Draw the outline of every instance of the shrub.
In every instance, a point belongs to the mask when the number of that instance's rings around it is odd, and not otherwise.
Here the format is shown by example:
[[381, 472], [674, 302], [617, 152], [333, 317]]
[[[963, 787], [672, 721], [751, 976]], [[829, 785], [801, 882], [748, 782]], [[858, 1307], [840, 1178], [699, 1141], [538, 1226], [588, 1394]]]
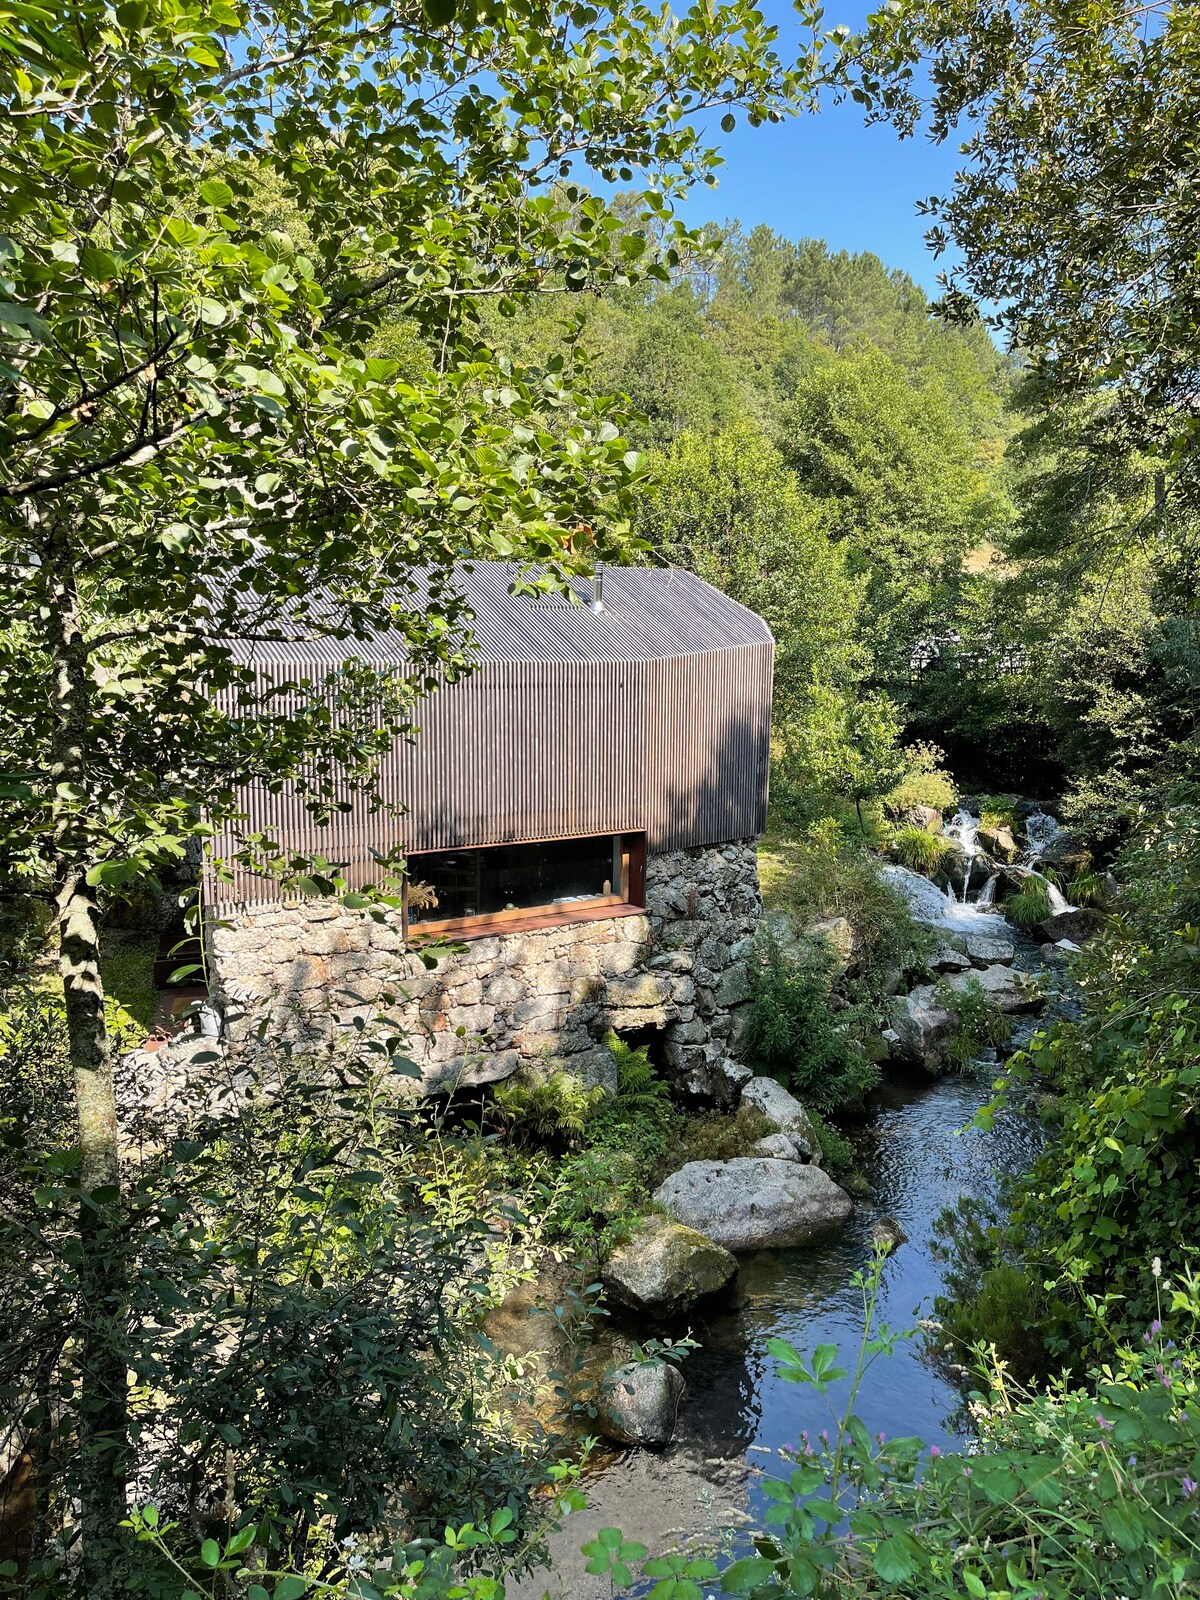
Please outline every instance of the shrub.
[[889, 846], [889, 853], [904, 866], [927, 875], [932, 875], [953, 852], [953, 843], [944, 837], [915, 826], [905, 826], [895, 831]]
[[835, 1026], [829, 1004], [833, 968], [828, 957], [817, 953], [788, 955], [769, 931], [759, 934], [750, 965], [750, 996], [743, 1053], [748, 1064], [783, 1081], [806, 1102], [824, 1111], [859, 1105], [880, 1080], [880, 1070], [858, 1048], [849, 1033], [850, 1013], [841, 1013], [847, 1020]]
[[634, 1049], [610, 1032], [605, 1041], [616, 1062], [618, 1078], [617, 1094], [601, 1098], [589, 1119], [584, 1139], [590, 1151], [610, 1161], [610, 1180], [621, 1198], [639, 1202], [650, 1187], [662, 1161], [677, 1142], [682, 1116], [672, 1102], [669, 1087], [653, 1068], [645, 1049]]
[[[927, 1600], [1002, 1600], [1015, 1594], [1049, 1600], [1094, 1600], [1098, 1596], [1183, 1596], [1200, 1581], [1200, 1542], [1196, 1537], [1197, 1463], [1200, 1458], [1200, 1392], [1194, 1343], [1199, 1306], [1193, 1281], [1174, 1291], [1149, 1328], [1080, 1386], [1058, 1381], [1045, 1393], [1029, 1393], [999, 1363], [987, 1363], [990, 1394], [973, 1406], [976, 1436], [969, 1455], [924, 1448], [919, 1439], [872, 1436], [854, 1409], [864, 1370], [904, 1337], [874, 1324], [882, 1261], [871, 1270], [855, 1277], [864, 1299], [863, 1337], [844, 1363], [832, 1344], [804, 1353], [779, 1338], [767, 1341], [782, 1380], [812, 1387], [827, 1405], [846, 1394], [829, 1431], [785, 1454], [789, 1472], [764, 1486], [770, 1527], [753, 1554], [728, 1567], [720, 1577], [724, 1592], [759, 1600], [809, 1593], [861, 1600], [892, 1592]], [[1174, 1329], [1162, 1326], [1172, 1310], [1178, 1315]]]
[[[379, 1115], [397, 1102], [392, 1069], [346, 1050], [336, 1058], [293, 1055], [274, 1043], [255, 1059], [265, 1075], [197, 1120], [187, 1140], [147, 1158], [107, 1239], [112, 1276], [129, 1295], [128, 1360], [139, 1480], [190, 1532], [229, 1507], [271, 1560], [307, 1563], [316, 1549], [399, 1525], [421, 1534], [507, 1502], [518, 1522], [539, 1469], [514, 1429], [490, 1421], [499, 1373], [472, 1328], [489, 1291], [486, 1227], [476, 1218], [448, 1226], [434, 1212], [427, 1185], [428, 1141], [408, 1116]], [[74, 1349], [85, 1314], [69, 1246], [80, 1191], [69, 1152], [24, 1148], [32, 1203], [20, 1216], [0, 1205], [0, 1411], [52, 1432], [39, 1503], [41, 1561], [22, 1592], [31, 1597], [67, 1592], [56, 1541], [71, 1542], [76, 1488]], [[30, 1408], [30, 1375], [35, 1369], [54, 1395], [52, 1416]], [[129, 1594], [166, 1593], [141, 1572], [126, 1579]]]
[[978, 796], [981, 824], [990, 829], [1005, 828], [1015, 831], [1020, 823], [1015, 810], [1015, 801], [1012, 796]]
[[741, 1104], [734, 1114], [714, 1112], [690, 1119], [683, 1133], [681, 1156], [686, 1161], [728, 1160], [747, 1155], [757, 1141], [773, 1131], [773, 1125], [756, 1107]]
[[1103, 907], [1108, 901], [1108, 891], [1104, 875], [1099, 872], [1089, 870], [1076, 873], [1064, 891], [1070, 901], [1077, 906]]
[[889, 816], [898, 817], [917, 806], [927, 806], [944, 813], [955, 805], [957, 796], [952, 778], [944, 769], [945, 754], [937, 745], [919, 740], [901, 753], [906, 768], [904, 778], [883, 798], [884, 809]]
[[822, 1167], [831, 1174], [848, 1172], [853, 1168], [855, 1157], [854, 1148], [850, 1141], [814, 1109], [809, 1106], [808, 1111], [809, 1119], [818, 1142]]
[[998, 1048], [1008, 1043], [1011, 1036], [1011, 1021], [985, 993], [977, 979], [969, 978], [962, 988], [955, 987], [946, 982], [939, 984], [936, 991], [938, 1003], [950, 1014], [953, 1028], [944, 1047], [944, 1056], [948, 1066], [961, 1072], [967, 1072], [981, 1052], [988, 1048]]
[[1043, 921], [1051, 915], [1048, 886], [1036, 879], [1028, 879], [1019, 892], [1006, 897], [1003, 903], [1003, 914], [1017, 927], [1027, 933], [1033, 933]]
[[936, 942], [932, 932], [915, 923], [902, 896], [881, 876], [877, 857], [859, 847], [845, 843], [837, 827], [811, 829], [803, 838], [768, 837], [760, 844], [759, 855], [762, 888], [767, 908], [786, 910], [797, 927], [827, 916], [845, 915], [854, 930], [857, 970], [867, 992], [877, 992], [880, 980], [890, 967], [917, 967], [923, 954]]

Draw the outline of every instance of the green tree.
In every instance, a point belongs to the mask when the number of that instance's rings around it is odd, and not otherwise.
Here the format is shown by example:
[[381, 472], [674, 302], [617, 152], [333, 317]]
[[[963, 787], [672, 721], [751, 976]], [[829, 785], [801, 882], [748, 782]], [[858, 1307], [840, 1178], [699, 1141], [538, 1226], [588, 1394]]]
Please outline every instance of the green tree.
[[[681, 112], [742, 104], [755, 122], [789, 110], [802, 75], [779, 61], [773, 33], [749, 4], [730, 4], [664, 31], [650, 13], [525, 1], [454, 20], [452, 9], [285, 0], [266, 6], [74, 2], [49, 22], [35, 7], [7, 19], [0, 63], [0, 391], [0, 543], [7, 576], [0, 746], [8, 773], [0, 832], [7, 872], [55, 895], [79, 1138], [83, 1583], [90, 1597], [113, 1593], [120, 1582], [106, 1551], [125, 1504], [125, 1288], [108, 1263], [122, 1214], [114, 1089], [98, 961], [100, 894], [149, 876], [224, 825], [247, 861], [271, 866], [271, 842], [237, 838], [238, 788], [248, 781], [293, 785], [319, 821], [405, 724], [413, 694], [465, 666], [444, 573], [461, 556], [520, 556], [564, 570], [622, 552], [635, 465], [604, 402], [591, 402], [569, 361], [515, 371], [478, 336], [475, 304], [667, 273], [677, 243], [658, 253], [581, 182], [644, 175], [643, 215], [664, 220], [673, 194], [710, 174], [717, 157]], [[299, 683], [294, 712], [236, 639], [259, 645], [302, 629], [353, 642], [398, 629], [410, 654], [400, 681], [357, 664], [320, 687]], [[431, 365], [402, 373], [375, 341], [402, 317]], [[263, 185], [271, 203], [303, 217], [302, 237], [263, 224]], [[240, 700], [236, 716], [213, 703], [219, 689]]]
[[776, 724], [783, 727], [805, 712], [811, 686], [852, 682], [864, 661], [854, 630], [859, 586], [847, 576], [841, 550], [829, 540], [824, 509], [800, 490], [777, 450], [764, 436], [742, 426], [711, 437], [685, 432], [670, 451], [651, 459], [651, 486], [640, 502], [637, 532], [671, 563], [688, 568], [764, 617], [776, 637]]
[[923, 126], [936, 141], [964, 140], [953, 187], [925, 203], [935, 252], [954, 246], [957, 260], [943, 275], [946, 310], [973, 318], [979, 306], [1031, 366], [1041, 404], [1073, 406], [1080, 395], [1103, 395], [1090, 429], [1096, 450], [1138, 448], [1169, 461], [1168, 496], [1192, 504], [1200, 488], [1193, 407], [1197, 378], [1196, 224], [1192, 199], [1200, 161], [1194, 136], [1195, 81], [1200, 67], [1200, 17], [1190, 4], [1015, 0], [984, 8], [963, 0], [905, 0], [874, 12], [863, 35], [846, 41], [841, 65], [857, 99], [908, 136]]
[[998, 531], [1005, 505], [982, 465], [974, 442], [958, 421], [942, 383], [915, 384], [892, 359], [877, 349], [857, 349], [817, 365], [800, 386], [785, 420], [784, 453], [807, 493], [826, 506], [832, 536], [845, 541], [851, 570], [867, 577], [865, 618], [880, 677], [889, 684], [907, 686], [913, 651], [923, 636], [943, 631], [952, 618], [965, 557]]

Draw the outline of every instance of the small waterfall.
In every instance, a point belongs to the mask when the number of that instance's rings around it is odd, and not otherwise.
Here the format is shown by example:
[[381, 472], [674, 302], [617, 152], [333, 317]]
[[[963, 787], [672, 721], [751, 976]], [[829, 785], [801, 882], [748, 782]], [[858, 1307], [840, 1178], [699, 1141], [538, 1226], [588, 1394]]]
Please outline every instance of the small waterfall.
[[[1019, 863], [998, 867], [978, 844], [981, 818], [962, 808], [945, 824], [944, 835], [960, 847], [965, 862], [962, 893], [955, 890], [953, 878], [944, 892], [926, 877], [896, 864], [885, 867], [882, 872], [901, 890], [917, 918], [957, 933], [991, 931], [998, 937], [1010, 931], [996, 898], [1004, 879], [1036, 879], [1044, 885], [1051, 916], [1077, 909], [1036, 864], [1064, 829], [1052, 815], [1039, 810], [1024, 818], [1023, 829], [1026, 845]], [[978, 865], [988, 869], [982, 887], [972, 896], [970, 883]]]
[[1030, 866], [1039, 860], [1052, 843], [1063, 831], [1060, 823], [1052, 814], [1038, 810], [1029, 814], [1025, 819], [1024, 830], [1028, 845], [1025, 855]]
[[963, 904], [968, 903], [969, 889], [975, 858], [979, 854], [978, 835], [981, 819], [961, 808], [944, 828], [945, 836], [957, 841], [966, 856], [961, 901], [955, 894], [952, 880], [947, 892], [949, 898]]
[[1017, 869], [1026, 875], [1036, 878], [1045, 885], [1050, 913], [1055, 915], [1077, 909], [1045, 874], [1035, 868], [1052, 844], [1064, 831], [1057, 818], [1047, 812], [1038, 809], [1025, 817], [1024, 830], [1028, 845], [1023, 854], [1022, 866]]
[[1015, 865], [1008, 870], [1019, 875], [1022, 879], [1029, 878], [1036, 879], [1045, 886], [1049, 910], [1052, 915], [1079, 909], [1069, 902], [1052, 880], [1044, 874], [1027, 865]]
[[1068, 902], [1066, 898], [1053, 882], [1046, 878], [1041, 874], [1034, 874], [1035, 876], [1042, 877], [1047, 886], [1048, 903], [1052, 914], [1057, 914], [1078, 909]]

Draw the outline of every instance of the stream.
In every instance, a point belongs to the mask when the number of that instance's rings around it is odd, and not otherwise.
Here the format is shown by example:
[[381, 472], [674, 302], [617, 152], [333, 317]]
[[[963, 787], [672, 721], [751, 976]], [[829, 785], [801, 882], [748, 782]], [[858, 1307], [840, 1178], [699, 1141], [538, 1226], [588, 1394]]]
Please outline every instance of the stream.
[[[976, 1112], [990, 1098], [991, 1070], [970, 1077], [903, 1075], [890, 1068], [864, 1119], [849, 1129], [858, 1167], [872, 1187], [843, 1229], [805, 1247], [743, 1255], [734, 1296], [726, 1306], [691, 1318], [691, 1329], [700, 1346], [683, 1364], [688, 1391], [673, 1443], [659, 1454], [636, 1450], [598, 1454], [586, 1475], [589, 1509], [573, 1516], [551, 1541], [550, 1565], [509, 1589], [524, 1600], [547, 1593], [582, 1600], [609, 1596], [607, 1580], [585, 1576], [579, 1548], [602, 1527], [613, 1525], [657, 1554], [688, 1543], [711, 1549], [717, 1540], [726, 1559], [744, 1552], [767, 1507], [761, 1479], [778, 1469], [781, 1447], [802, 1448], [802, 1431], [816, 1435], [831, 1422], [824, 1401], [811, 1388], [781, 1381], [765, 1346], [776, 1335], [805, 1351], [822, 1342], [836, 1343], [852, 1365], [862, 1325], [861, 1293], [850, 1280], [872, 1257], [872, 1227], [881, 1217], [896, 1219], [909, 1239], [887, 1259], [877, 1309], [881, 1321], [899, 1331], [928, 1316], [944, 1284], [945, 1265], [934, 1254], [932, 1234], [937, 1217], [962, 1196], [995, 1197], [1003, 1175], [1023, 1172], [1037, 1153], [1041, 1136], [1036, 1116], [1011, 1109], [987, 1133], [970, 1125]], [[857, 1410], [871, 1434], [915, 1435], [943, 1449], [961, 1444], [969, 1431], [960, 1391], [936, 1350], [936, 1339], [918, 1335], [873, 1362], [860, 1389]], [[917, 916], [948, 934], [1002, 936], [1016, 944], [1016, 967], [1040, 969], [1037, 947], [1014, 931], [994, 907], [987, 883], [960, 899], [899, 866], [884, 871], [908, 897]], [[955, 835], [970, 837], [976, 819], [960, 816]], [[1017, 1044], [1033, 1032], [1034, 1020], [1020, 1018]], [[848, 1389], [848, 1379], [830, 1395], [836, 1409]]]

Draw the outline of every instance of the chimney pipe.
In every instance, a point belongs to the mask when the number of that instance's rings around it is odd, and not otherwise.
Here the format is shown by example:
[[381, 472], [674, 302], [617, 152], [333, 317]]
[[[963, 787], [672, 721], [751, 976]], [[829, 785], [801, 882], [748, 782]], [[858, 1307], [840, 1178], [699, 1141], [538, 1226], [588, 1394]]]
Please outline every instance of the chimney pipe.
[[592, 597], [589, 609], [595, 614], [599, 614], [604, 610], [603, 595], [603, 568], [598, 566], [595, 571], [592, 578]]

